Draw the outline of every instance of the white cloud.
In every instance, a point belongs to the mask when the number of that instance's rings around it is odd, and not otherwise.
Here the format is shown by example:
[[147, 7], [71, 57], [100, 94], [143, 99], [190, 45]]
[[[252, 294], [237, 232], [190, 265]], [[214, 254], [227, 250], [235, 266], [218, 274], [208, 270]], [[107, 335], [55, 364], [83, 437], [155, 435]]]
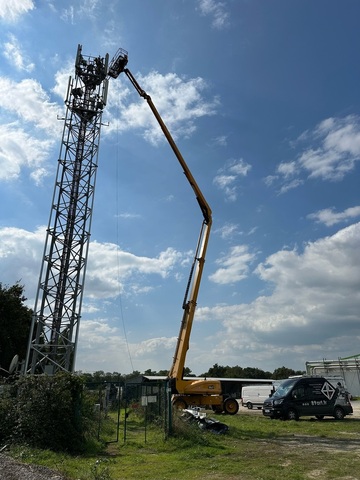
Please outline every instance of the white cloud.
[[276, 175], [271, 175], [265, 178], [265, 183], [269, 186], [274, 185], [279, 188], [279, 193], [284, 193], [303, 184], [305, 175], [308, 179], [320, 179], [324, 181], [340, 181], [355, 168], [356, 162], [360, 161], [360, 117], [352, 114], [344, 118], [329, 118], [319, 123], [313, 131], [306, 131], [301, 134], [293, 145], [307, 144], [304, 149], [298, 154], [296, 160], [281, 163], [277, 166]]
[[281, 186], [280, 191], [279, 189], [279, 194], [283, 194], [290, 190], [294, 189], [303, 184], [304, 182], [302, 179], [296, 178]]
[[[164, 122], [175, 139], [182, 136], [190, 136], [196, 129], [195, 122], [197, 118], [214, 114], [218, 105], [218, 100], [205, 101], [201, 93], [208, 87], [202, 78], [184, 79], [173, 73], [163, 75], [157, 72], [152, 72], [145, 76], [138, 74], [136, 78], [140, 85], [151, 97]], [[140, 97], [133, 101], [134, 95], [138, 95], [124, 78], [120, 80], [113, 81], [109, 89], [108, 104], [104, 117], [110, 119], [110, 126], [105, 133], [116, 131], [124, 132], [129, 130], [140, 131], [146, 140], [155, 145], [164, 140], [164, 136], [157, 122], [146, 101]]]
[[119, 213], [119, 217], [123, 219], [134, 219], [141, 218], [141, 216], [142, 215], [133, 213], [125, 212], [120, 214]]
[[230, 251], [221, 258], [216, 261], [217, 264], [221, 266], [216, 272], [210, 275], [209, 279], [214, 282], [220, 284], [230, 284], [235, 283], [246, 278], [249, 272], [249, 264], [253, 262], [255, 258], [255, 254], [249, 252], [247, 245], [239, 245], [231, 248]]
[[24, 168], [29, 170], [29, 174], [35, 183], [39, 184], [48, 174], [45, 163], [59, 137], [63, 126], [57, 119], [60, 108], [57, 104], [50, 102], [49, 97], [38, 82], [32, 79], [25, 79], [19, 82], [13, 81], [5, 77], [0, 77], [0, 161], [1, 165], [0, 180], [13, 180], [19, 177]]
[[[127, 345], [124, 335], [119, 327], [123, 323], [106, 309], [106, 304], [113, 301], [120, 293], [120, 289], [135, 296], [148, 292], [147, 283], [150, 277], [153, 285], [154, 278], [167, 279], [176, 265], [181, 265], [182, 255], [169, 247], [154, 258], [146, 257], [138, 257], [130, 253], [122, 251], [112, 244], [106, 243], [92, 242], [90, 246], [83, 311], [84, 317], [81, 322], [77, 361], [76, 368], [84, 370], [98, 370], [103, 368], [112, 371], [116, 370], [116, 365], [122, 365], [122, 370], [129, 362], [127, 348], [142, 370], [146, 369], [145, 365], [151, 365], [152, 368], [159, 369], [170, 366], [172, 355], [176, 342], [176, 337], [147, 338], [148, 330], [142, 332], [145, 338], [141, 339], [137, 333], [137, 340]], [[42, 259], [46, 229], [43, 225], [33, 232], [13, 227], [0, 228], [0, 260], [1, 282], [6, 285], [12, 285], [18, 281], [25, 286], [25, 294], [28, 298], [27, 305], [34, 309], [35, 296]], [[126, 282], [126, 290], [123, 283]], [[131, 371], [130, 366], [127, 371]]]
[[79, 6], [78, 12], [80, 16], [84, 17], [88, 17], [92, 19], [96, 19], [101, 12], [102, 2], [99, 0], [82, 0], [82, 1]]
[[238, 160], [232, 160], [226, 163], [228, 164], [219, 170], [217, 175], [214, 177], [213, 182], [215, 186], [224, 191], [227, 201], [234, 202], [237, 198], [237, 181], [239, 177], [246, 177], [251, 168], [251, 165], [246, 163], [242, 158]]
[[228, 142], [228, 140], [227, 142], [228, 136], [226, 135], [222, 135], [215, 138], [213, 143], [218, 146], [227, 146]]
[[40, 184], [43, 178], [48, 175], [47, 171], [41, 166], [48, 156], [53, 144], [52, 140], [40, 139], [31, 136], [15, 124], [9, 125], [0, 125], [0, 180], [12, 180], [17, 179], [20, 175], [21, 171], [25, 168], [29, 169], [31, 178], [34, 180], [35, 184]]
[[[154, 258], [144, 257], [139, 257], [131, 253], [122, 251], [115, 244], [107, 243], [99, 243], [95, 241], [90, 243], [88, 265], [86, 283], [86, 296], [92, 298], [100, 298], [115, 297], [120, 293], [124, 291], [124, 281], [126, 280], [127, 286], [126, 291], [138, 292], [143, 291], [144, 279], [139, 278], [138, 275], [142, 276], [147, 275], [157, 275], [165, 279], [170, 273], [176, 264], [180, 263], [183, 255], [170, 247]], [[138, 284], [138, 282], [141, 286], [141, 290]]]
[[3, 53], [4, 57], [8, 60], [10, 64], [14, 65], [16, 69], [21, 70], [28, 72], [31, 72], [35, 67], [34, 63], [30, 62], [23, 53], [22, 48], [18, 41], [14, 35], [10, 34], [8, 41], [4, 43], [3, 48]]
[[221, 238], [226, 239], [231, 238], [235, 235], [242, 233], [238, 231], [238, 225], [231, 223], [226, 223], [226, 224], [214, 231], [219, 234], [220, 234]]
[[151, 366], [151, 369], [160, 370], [170, 366], [173, 351], [176, 344], [176, 337], [164, 337], [152, 338], [136, 342], [127, 341], [126, 337], [121, 331], [118, 326], [112, 326], [106, 321], [102, 319], [96, 320], [83, 320], [80, 326], [79, 342], [76, 366], [76, 370], [87, 371], [96, 371], [100, 370], [109, 371], [118, 371], [124, 373], [134, 370], [144, 371]]
[[0, 77], [0, 107], [10, 112], [20, 120], [31, 123], [33, 127], [46, 131], [47, 134], [57, 138], [62, 129], [62, 125], [59, 125], [57, 118], [60, 108], [57, 104], [51, 102], [48, 95], [37, 81], [32, 79], [25, 79], [19, 82], [15, 82], [5, 77]]
[[39, 228], [33, 232], [22, 229], [11, 227], [4, 227], [0, 229], [0, 270], [2, 275], [1, 280], [2, 283], [10, 285], [18, 281], [25, 286], [25, 291], [26, 295], [29, 299], [29, 306], [33, 309], [36, 287], [40, 270], [40, 261], [43, 249], [45, 238], [45, 227]]
[[296, 174], [296, 164], [293, 160], [292, 162], [283, 163], [279, 164], [277, 168], [277, 172], [281, 175], [282, 175], [286, 178], [293, 175], [295, 172]]
[[52, 87], [52, 92], [56, 94], [61, 100], [64, 100], [67, 90], [70, 76], [74, 77], [74, 60], [69, 60], [60, 70], [56, 71], [55, 76], [55, 84], [53, 88]]
[[264, 178], [264, 183], [269, 187], [275, 183], [279, 178], [279, 176], [275, 175], [270, 175]]
[[229, 14], [227, 10], [224, 2], [213, 0], [199, 0], [198, 3], [201, 14], [208, 16], [208, 15], [213, 18], [212, 25], [215, 28], [220, 30], [228, 26], [229, 22]]
[[348, 173], [354, 169], [355, 164], [360, 158], [360, 118], [354, 115], [351, 115], [344, 118], [330, 118], [325, 120], [318, 125], [313, 134], [312, 139], [318, 141], [318, 148], [310, 148], [303, 153], [299, 159], [300, 166], [309, 172], [309, 176], [315, 178], [319, 177], [328, 180], [341, 180]]
[[[50, 136], [54, 142], [59, 138], [63, 124], [57, 120], [59, 113], [63, 113], [63, 107], [55, 103], [50, 102], [49, 97], [38, 82], [32, 79], [25, 79], [19, 82], [15, 82], [5, 77], [0, 77], [0, 101], [1, 108], [9, 112], [20, 122], [19, 129], [19, 138], [26, 136], [27, 144], [37, 145], [43, 143], [43, 148], [39, 159], [44, 160], [49, 151], [50, 145]], [[214, 114], [218, 103], [217, 98], [210, 101], [205, 101], [202, 96], [202, 91], [207, 88], [206, 83], [200, 78], [189, 79], [185, 80], [172, 73], [163, 76], [155, 71], [146, 76], [139, 75], [138, 81], [152, 95], [157, 108], [162, 115], [163, 119], [174, 137], [191, 135], [196, 129], [195, 120], [200, 117]], [[108, 107], [105, 111], [111, 121], [110, 127], [105, 130], [105, 134], [110, 134], [116, 130], [121, 131], [133, 130], [140, 131], [146, 140], [154, 144], [164, 140], [164, 136], [159, 127], [147, 103], [140, 97], [133, 102], [133, 97], [138, 94], [118, 82], [113, 81], [109, 90], [109, 98]], [[2, 177], [13, 178], [18, 176], [22, 165], [32, 163], [25, 159], [21, 162], [16, 160], [13, 165], [7, 163], [13, 153], [9, 148], [10, 138], [2, 148], [2, 163], [6, 163]], [[53, 92], [63, 99], [67, 88], [69, 74], [73, 73], [73, 62], [69, 62], [64, 68], [56, 73]], [[37, 164], [37, 169], [30, 175], [37, 181], [47, 173]], [[40, 139], [38, 132], [36, 138], [33, 133], [40, 130], [46, 131], [46, 139]], [[10, 130], [15, 131], [15, 123]]]
[[358, 342], [360, 299], [359, 291], [360, 279], [360, 258], [358, 253], [360, 238], [360, 222], [339, 231], [335, 234], [307, 244], [302, 252], [282, 250], [268, 257], [265, 262], [259, 265], [256, 271], [260, 279], [273, 287], [273, 293], [268, 296], [260, 296], [250, 304], [222, 305], [211, 308], [206, 307], [197, 309], [197, 319], [221, 322], [222, 328], [215, 354], [223, 352], [228, 360], [240, 356], [243, 363], [263, 365], [265, 361], [275, 362], [278, 357], [283, 364], [284, 358], [288, 358], [287, 365], [304, 365], [310, 354], [315, 358], [336, 358], [353, 352], [352, 348], [356, 349]]
[[70, 5], [69, 8], [66, 8], [62, 10], [60, 18], [64, 21], [69, 23], [72, 25], [74, 24], [75, 10], [73, 5]]
[[348, 208], [341, 212], [335, 212], [333, 208], [329, 208], [317, 211], [317, 212], [309, 214], [307, 218], [314, 220], [318, 223], [322, 223], [327, 226], [331, 226], [341, 222], [345, 222], [353, 219], [360, 216], [360, 206], [356, 206]]
[[18, 18], [35, 8], [34, 2], [31, 0], [0, 0], [0, 18], [10, 22], [13, 22], [19, 19]]
[[153, 338], [143, 341], [138, 344], [134, 355], [139, 357], [149, 353], [155, 353], [159, 352], [159, 349], [173, 350], [176, 344], [176, 337], [166, 338], [168, 337], [161, 337], [157, 338]]
[[[90, 245], [86, 281], [86, 290], [85, 295], [87, 299], [113, 298], [123, 292], [125, 279], [127, 284], [126, 293], [138, 293], [147, 291], [146, 278], [153, 275], [163, 279], [168, 277], [176, 265], [181, 265], [184, 255], [171, 248], [167, 249], [154, 258], [137, 256], [131, 253], [122, 251], [115, 244], [92, 241]], [[40, 227], [33, 232], [13, 227], [0, 228], [0, 270], [2, 274], [2, 282], [8, 284], [14, 283], [20, 279], [34, 296], [43, 252], [46, 227]]]

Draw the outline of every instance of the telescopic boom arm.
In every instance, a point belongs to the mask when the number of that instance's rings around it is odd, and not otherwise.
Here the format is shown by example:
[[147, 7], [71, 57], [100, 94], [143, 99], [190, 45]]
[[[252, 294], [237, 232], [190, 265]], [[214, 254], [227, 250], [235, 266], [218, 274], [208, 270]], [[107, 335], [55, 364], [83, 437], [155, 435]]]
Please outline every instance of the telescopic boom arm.
[[184, 298], [183, 305], [184, 311], [172, 366], [169, 373], [169, 377], [175, 381], [175, 389], [180, 393], [184, 391], [187, 382], [183, 380], [183, 374], [185, 363], [186, 353], [189, 347], [189, 342], [195, 311], [199, 289], [201, 281], [212, 221], [212, 214], [211, 209], [173, 139], [169, 131], [156, 108], [150, 96], [142, 89], [133, 75], [126, 66], [128, 60], [126, 50], [119, 49], [110, 64], [108, 75], [116, 79], [120, 73], [124, 72], [141, 97], [145, 99], [154, 115], [175, 155], [179, 162], [188, 181], [194, 192], [202, 213], [203, 219], [192, 266]]

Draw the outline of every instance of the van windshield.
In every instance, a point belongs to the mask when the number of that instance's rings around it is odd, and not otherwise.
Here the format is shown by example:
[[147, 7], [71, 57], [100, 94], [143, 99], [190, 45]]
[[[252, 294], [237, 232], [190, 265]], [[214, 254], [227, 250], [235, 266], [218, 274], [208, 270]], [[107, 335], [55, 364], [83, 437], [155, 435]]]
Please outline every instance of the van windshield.
[[283, 381], [278, 387], [272, 397], [275, 398], [283, 397], [287, 395], [294, 385], [298, 380], [299, 379], [290, 379]]

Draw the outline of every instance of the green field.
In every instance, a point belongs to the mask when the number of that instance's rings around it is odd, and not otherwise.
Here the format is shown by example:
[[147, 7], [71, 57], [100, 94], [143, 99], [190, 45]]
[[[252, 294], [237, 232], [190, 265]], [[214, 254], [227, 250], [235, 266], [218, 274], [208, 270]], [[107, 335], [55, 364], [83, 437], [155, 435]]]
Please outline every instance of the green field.
[[[177, 420], [177, 434], [165, 440], [163, 431], [154, 425], [145, 424], [143, 419], [129, 416], [124, 442], [124, 424], [121, 418], [119, 434], [119, 441], [105, 445], [103, 451], [75, 457], [47, 451], [16, 447], [11, 448], [11, 455], [22, 462], [40, 464], [58, 471], [70, 479], [87, 480], [118, 480], [122, 479], [177, 480], [204, 479], [214, 480], [227, 479], [259, 480], [332, 479], [342, 480], [360, 479], [360, 418], [348, 416], [342, 421], [336, 421], [331, 418], [320, 421], [308, 418], [292, 421], [271, 420], [262, 416], [260, 412], [250, 412], [242, 410], [235, 416], [217, 416], [216, 418], [230, 426], [226, 435], [218, 435], [200, 430], [197, 426], [184, 424], [181, 420]], [[115, 438], [115, 416], [101, 426], [101, 435], [109, 440]]]

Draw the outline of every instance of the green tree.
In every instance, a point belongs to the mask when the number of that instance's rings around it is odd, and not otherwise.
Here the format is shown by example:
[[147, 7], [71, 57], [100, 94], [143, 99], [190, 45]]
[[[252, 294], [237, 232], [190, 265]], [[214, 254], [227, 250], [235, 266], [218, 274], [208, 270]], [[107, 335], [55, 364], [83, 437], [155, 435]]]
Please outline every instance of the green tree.
[[273, 373], [271, 378], [274, 379], [279, 380], [288, 378], [291, 376], [297, 375], [301, 375], [305, 373], [304, 371], [295, 371], [284, 366], [281, 367], [276, 369], [275, 369]]
[[17, 283], [12, 286], [4, 286], [0, 282], [0, 365], [3, 369], [8, 370], [13, 357], [17, 354], [20, 359], [25, 359], [31, 324], [32, 310], [23, 304], [27, 300], [24, 294], [24, 286]]
[[226, 366], [221, 366], [216, 363], [208, 371], [208, 372], [201, 374], [201, 376], [208, 377], [219, 378], [223, 378], [227, 377], [227, 373], [230, 367]]
[[243, 369], [243, 372], [244, 378], [259, 379], [263, 378], [267, 378], [271, 377], [271, 373], [270, 372], [266, 372], [260, 369], [252, 367], [247, 367]]

